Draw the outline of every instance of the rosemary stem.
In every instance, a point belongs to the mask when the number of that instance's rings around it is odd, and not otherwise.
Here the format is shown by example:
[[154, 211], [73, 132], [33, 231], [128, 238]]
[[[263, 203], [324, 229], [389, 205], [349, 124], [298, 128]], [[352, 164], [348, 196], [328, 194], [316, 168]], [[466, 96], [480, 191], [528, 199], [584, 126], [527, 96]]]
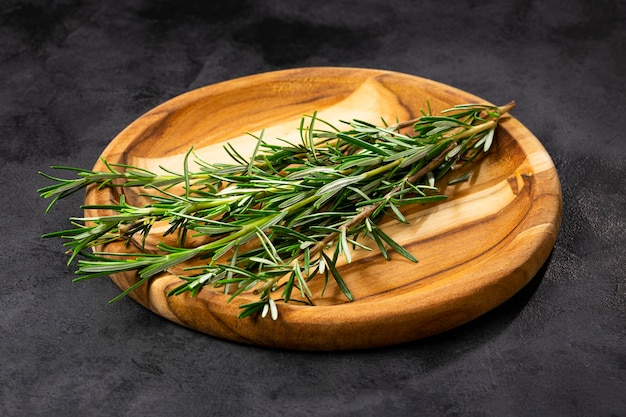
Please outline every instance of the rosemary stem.
[[[364, 207], [359, 213], [338, 227], [338, 232], [330, 233], [323, 239], [310, 248], [309, 252], [309, 256], [315, 255], [332, 243], [343, 231], [348, 229], [353, 226], [359, 224], [374, 213], [381, 205], [387, 204], [391, 197], [401, 189], [401, 185], [398, 185], [386, 194], [383, 199]], [[436, 168], [451, 150], [458, 144], [454, 141], [439, 154], [429, 163], [412, 176], [405, 178], [404, 182], [413, 183], [426, 174]], [[258, 288], [254, 290], [254, 293], [260, 293], [281, 285], [281, 282], [287, 279], [288, 274], [283, 276], [278, 276], [261, 284]], [[302, 262], [304, 255], [301, 255], [290, 263], [290, 267]], [[397, 166], [404, 160], [402, 158], [387, 165]]]
[[490, 120], [485, 122], [464, 130], [461, 132], [452, 135], [447, 139], [453, 139], [457, 144], [459, 140], [474, 136], [479, 133], [495, 128], [497, 124], [497, 120]]
[[[315, 255], [324, 249], [334, 241], [343, 231], [347, 231], [352, 226], [357, 225], [363, 222], [369, 217], [382, 205], [387, 204], [392, 197], [401, 189], [403, 183], [414, 183], [428, 173], [432, 171], [444, 161], [449, 152], [453, 150], [458, 145], [458, 141], [475, 135], [482, 132], [487, 131], [496, 127], [499, 117], [514, 107], [516, 103], [512, 102], [504, 106], [498, 107], [498, 118], [471, 127], [446, 138], [448, 140], [452, 139], [452, 142], [441, 152], [437, 155], [426, 165], [411, 176], [407, 176], [404, 180], [391, 190], [380, 200], [365, 207], [356, 215], [338, 227], [338, 231], [329, 234], [323, 239], [309, 249], [309, 256]], [[281, 285], [281, 283], [287, 279], [288, 274], [282, 276], [278, 276], [261, 284], [258, 288], [253, 291], [255, 294], [270, 290]], [[368, 171], [365, 176], [370, 177], [393, 168], [403, 163], [404, 157], [390, 163], [375, 169]], [[304, 255], [301, 255], [290, 263], [290, 266], [301, 263]], [[409, 123], [405, 127], [415, 123], [417, 119], [405, 123]], [[399, 123], [395, 128], [402, 127]]]
[[[188, 250], [196, 252], [200, 255], [216, 251], [239, 239], [244, 239], [265, 226], [271, 224], [277, 218], [281, 218], [295, 211], [316, 201], [321, 196], [313, 195], [293, 205], [286, 208], [279, 212], [274, 213], [252, 221], [243, 225], [239, 230], [235, 231], [228, 235], [221, 238]], [[163, 272], [168, 268], [164, 268], [159, 270], [153, 268], [148, 276], [156, 275], [158, 273]], [[186, 258], [181, 258], [181, 262], [186, 260]], [[139, 274], [143, 277], [147, 276], [144, 274]], [[174, 266], [172, 263], [168, 267]]]
[[[243, 305], [243, 316], [273, 309], [272, 318], [276, 313], [274, 293], [284, 286], [283, 301], [287, 303], [293, 290], [298, 289], [304, 302], [313, 303], [313, 297], [306, 283], [317, 274], [331, 274], [348, 300], [354, 299], [336, 267], [340, 259], [351, 262], [350, 246], [370, 249], [358, 241], [360, 234], [373, 239], [387, 260], [389, 248], [415, 263], [417, 259], [376, 225], [385, 213], [403, 222], [408, 221], [398, 207], [440, 201], [446, 195], [433, 195], [427, 190], [435, 190], [433, 178], [440, 179], [450, 170], [473, 160], [491, 147], [499, 118], [516, 106], [514, 101], [499, 107], [476, 104], [460, 105], [442, 112], [441, 117], [428, 114], [390, 126], [381, 127], [354, 119], [347, 130], [334, 132], [313, 127], [316, 118], [314, 114], [308, 127], [300, 126], [302, 144], [273, 145], [258, 137], [254, 152], [248, 160], [231, 147], [226, 149], [235, 162], [230, 164], [211, 164], [197, 157], [198, 168], [190, 170], [187, 162], [192, 150], [185, 155], [183, 174], [165, 168], [158, 174], [140, 167], [103, 162], [106, 170], [101, 172], [65, 167], [56, 168], [77, 171], [79, 178], [68, 180], [41, 174], [57, 183], [37, 190], [41, 196], [55, 201], [91, 184], [100, 187], [135, 187], [153, 200], [143, 206], [128, 205], [122, 192], [118, 204], [83, 206], [83, 209], [104, 210], [113, 213], [96, 217], [71, 218], [75, 228], [46, 235], [67, 239], [72, 254], [70, 262], [81, 253], [89, 259], [78, 261], [79, 280], [135, 270], [140, 280], [120, 295], [125, 295], [154, 276], [191, 261], [209, 259], [206, 264], [184, 268], [203, 271], [180, 277], [184, 281], [171, 293], [180, 294], [188, 290], [193, 295], [208, 283], [227, 286], [237, 284], [233, 297], [243, 292], [261, 294], [259, 301]], [[169, 227], [162, 235], [179, 232], [177, 245], [158, 242], [159, 253], [110, 259], [116, 253], [98, 252], [89, 257], [84, 250], [103, 246], [112, 241], [127, 242], [139, 232], [146, 238], [156, 223], [169, 222]], [[192, 249], [183, 245], [189, 231], [207, 238]], [[402, 133], [400, 129], [411, 127], [414, 133]]]
[[[454, 140], [425, 166], [417, 172], [404, 180], [391, 190], [380, 200], [364, 208], [356, 215], [348, 220], [338, 228], [338, 232], [330, 233], [310, 249], [309, 255], [315, 255], [328, 246], [345, 230], [364, 221], [382, 205], [387, 204], [394, 194], [398, 192], [405, 182], [413, 183], [424, 175], [437, 167], [445, 158], [448, 153], [457, 146], [457, 141], [495, 127], [496, 121], [492, 120], [470, 128], [453, 136]], [[276, 213], [255, 220], [245, 224], [238, 230], [224, 237], [197, 247], [192, 250], [198, 254], [201, 254], [214, 251], [239, 239], [248, 236], [264, 226], [269, 224], [277, 217], [283, 217], [317, 201], [322, 196], [314, 194]], [[401, 164], [405, 158], [401, 158], [388, 164], [371, 170], [365, 173], [365, 177], [371, 177], [387, 171]], [[252, 292], [256, 293], [270, 290], [286, 278], [286, 276], [278, 276], [264, 282]], [[218, 201], [210, 201], [203, 204], [198, 204], [196, 209], [215, 207]], [[165, 271], [165, 268], [160, 270], [152, 268], [149, 274], [141, 274], [143, 278]], [[290, 263], [290, 267], [302, 262], [303, 256], [302, 254]], [[229, 201], [236, 201], [241, 197], [230, 197]], [[187, 259], [181, 256], [181, 262]], [[225, 203], [220, 200], [220, 204]]]
[[498, 107], [497, 110], [500, 115], [503, 115], [507, 113], [517, 106], [515, 101], [512, 101], [504, 105]]
[[390, 170], [398, 166], [403, 162], [405, 158], [401, 158], [382, 166], [368, 171], [363, 174], [365, 178], [371, 178], [377, 175]]

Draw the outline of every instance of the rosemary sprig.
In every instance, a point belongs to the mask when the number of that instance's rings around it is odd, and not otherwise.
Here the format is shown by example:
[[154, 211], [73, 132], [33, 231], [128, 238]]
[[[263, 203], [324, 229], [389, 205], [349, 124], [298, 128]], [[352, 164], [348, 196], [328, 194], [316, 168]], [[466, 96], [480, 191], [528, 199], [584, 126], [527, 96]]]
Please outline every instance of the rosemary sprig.
[[[77, 281], [129, 271], [137, 271], [139, 281], [111, 301], [119, 299], [162, 272], [182, 267], [181, 284], [168, 295], [196, 294], [206, 285], [224, 288], [231, 300], [245, 292], [254, 291], [260, 299], [241, 306], [241, 318], [258, 313], [278, 317], [277, 301], [313, 303], [309, 282], [317, 276], [324, 280], [324, 290], [332, 277], [349, 301], [353, 297], [337, 266], [340, 258], [349, 263], [356, 248], [372, 250], [361, 243], [361, 237], [370, 237], [385, 258], [389, 258], [389, 248], [413, 262], [418, 260], [377, 225], [385, 214], [405, 223], [402, 206], [438, 202], [447, 197], [437, 193], [436, 181], [459, 165], [469, 162], [490, 149], [500, 117], [514, 107], [514, 102], [501, 107], [473, 104], [456, 106], [438, 115], [424, 113], [419, 118], [391, 126], [379, 126], [353, 119], [343, 131], [313, 115], [303, 117], [300, 127], [300, 143], [282, 141], [278, 144], [265, 141], [262, 132], [256, 139], [256, 146], [251, 158], [244, 158], [229, 143], [224, 147], [234, 162], [214, 164], [204, 160], [191, 150], [186, 154], [181, 174], [164, 168], [165, 174], [157, 174], [139, 167], [104, 162], [107, 171], [100, 172], [68, 167], [52, 167], [76, 172], [78, 178], [64, 179], [42, 173], [55, 183], [38, 190], [42, 197], [52, 199], [47, 211], [59, 200], [91, 184], [103, 187], [137, 188], [153, 192], [143, 195], [151, 202], [141, 207], [130, 205], [122, 195], [118, 204], [82, 207], [86, 209], [105, 209], [114, 214], [95, 217], [70, 218], [73, 228], [43, 235], [64, 238], [71, 254], [68, 265], [77, 259]], [[139, 235], [143, 246], [154, 225], [163, 223], [169, 225], [164, 235], [177, 234], [177, 246], [159, 243], [157, 253], [135, 255], [101, 252], [85, 253], [110, 242], [121, 241], [131, 245]], [[191, 247], [185, 246], [188, 235], [204, 238], [204, 243]], [[193, 156], [199, 169], [191, 171], [189, 159]], [[201, 266], [186, 266], [190, 260], [202, 260]], [[182, 193], [174, 192], [174, 184], [182, 188]]]

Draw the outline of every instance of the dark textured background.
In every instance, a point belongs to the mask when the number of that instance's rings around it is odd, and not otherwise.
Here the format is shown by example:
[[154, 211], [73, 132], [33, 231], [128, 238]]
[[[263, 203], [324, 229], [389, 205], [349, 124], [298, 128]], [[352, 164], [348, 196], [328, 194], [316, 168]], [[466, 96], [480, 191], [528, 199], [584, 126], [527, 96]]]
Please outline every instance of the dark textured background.
[[[105, 1], [0, 1], [0, 191], [2, 223], [0, 305], [0, 416], [251, 416], [368, 416], [372, 415], [485, 416], [626, 416], [625, 156], [624, 117], [626, 110], [626, 3], [617, 0], [477, 1], [342, 0], [315, 2], [310, 0], [259, 2], [240, 0], [196, 2], [177, 0]], [[435, 79], [500, 104], [513, 98], [519, 103], [515, 114], [543, 143], [557, 166], [563, 187], [564, 207], [562, 228], [552, 256], [535, 279], [507, 304], [467, 325], [433, 338], [390, 348], [344, 353], [307, 353], [271, 350], [230, 343], [187, 330], [148, 312], [128, 299], [110, 306], [105, 302], [119, 292], [108, 279], [73, 285], [59, 241], [40, 240], [41, 233], [67, 227], [67, 217], [79, 214], [80, 195], [67, 200], [46, 215], [35, 190], [46, 183], [36, 172], [55, 163], [90, 168], [109, 141], [130, 122], [154, 106], [191, 89], [240, 76], [277, 69], [321, 65], [355, 66], [388, 69]]]

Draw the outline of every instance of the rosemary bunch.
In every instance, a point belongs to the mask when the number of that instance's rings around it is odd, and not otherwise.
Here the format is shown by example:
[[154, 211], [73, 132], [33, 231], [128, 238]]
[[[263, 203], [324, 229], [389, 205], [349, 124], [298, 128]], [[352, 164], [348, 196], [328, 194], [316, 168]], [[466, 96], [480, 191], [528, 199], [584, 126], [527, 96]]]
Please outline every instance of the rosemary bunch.
[[[101, 187], [139, 188], [150, 202], [143, 206], [132, 206], [122, 195], [118, 204], [81, 207], [85, 209], [106, 209], [113, 214], [105, 216], [70, 218], [73, 228], [43, 235], [62, 238], [71, 255], [68, 264], [77, 259], [76, 281], [136, 270], [139, 280], [111, 301], [119, 299], [160, 273], [179, 266], [181, 284], [168, 295], [196, 294], [206, 285], [224, 288], [231, 300], [244, 292], [255, 291], [259, 300], [242, 305], [240, 318], [259, 313], [276, 319], [278, 314], [277, 300], [313, 303], [308, 283], [317, 276], [324, 281], [324, 289], [332, 278], [349, 301], [354, 299], [337, 266], [340, 259], [350, 262], [354, 248], [372, 250], [362, 244], [360, 237], [370, 237], [386, 259], [390, 248], [413, 262], [418, 260], [377, 226], [384, 214], [406, 223], [402, 210], [403, 206], [438, 202], [447, 197], [437, 193], [436, 181], [460, 164], [472, 161], [492, 146], [498, 120], [515, 105], [511, 103], [501, 107], [473, 104], [455, 106], [439, 115], [424, 112], [420, 118], [390, 126], [385, 123], [379, 126], [355, 119], [341, 129], [312, 115], [303, 117], [299, 128], [300, 142], [269, 143], [259, 134], [252, 156], [246, 159], [228, 143], [225, 147], [233, 163], [209, 163], [190, 150], [185, 157], [181, 174], [170, 170], [161, 175], [139, 167], [105, 162], [106, 172], [59, 166], [53, 168], [76, 172], [76, 178], [65, 179], [41, 173], [54, 183], [38, 190], [42, 197], [52, 199], [47, 211], [59, 200], [91, 184]], [[154, 225], [168, 223], [165, 235], [176, 235], [177, 245], [159, 242], [156, 253], [126, 254], [86, 251], [113, 241], [134, 242], [138, 235], [142, 246]], [[190, 236], [204, 239], [201, 244], [189, 247], [186, 243]], [[192, 157], [198, 168], [190, 169]]]

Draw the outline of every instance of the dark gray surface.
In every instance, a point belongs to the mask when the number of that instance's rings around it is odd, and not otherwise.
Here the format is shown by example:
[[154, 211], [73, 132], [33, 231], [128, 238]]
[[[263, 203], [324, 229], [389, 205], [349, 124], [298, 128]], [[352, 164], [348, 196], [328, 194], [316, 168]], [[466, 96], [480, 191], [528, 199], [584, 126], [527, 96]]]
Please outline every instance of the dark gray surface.
[[[463, 416], [626, 416], [626, 402], [625, 163], [626, 149], [624, 140], [626, 3], [619, 1], [392, 1], [357, 0], [318, 2], [296, 0], [259, 3], [235, 0], [203, 2], [145, 0], [118, 2], [79, 1], [0, 2], [0, 194], [2, 201], [2, 282], [0, 289], [0, 416], [203, 416], [292, 415], [301, 416], [440, 415]], [[529, 286], [500, 308], [463, 327], [429, 339], [390, 348], [344, 353], [306, 353], [270, 350], [225, 342], [179, 327], [148, 312], [127, 299], [110, 306], [105, 302], [119, 292], [106, 278], [74, 285], [59, 242], [39, 239], [42, 233], [66, 227], [68, 217], [79, 213], [80, 196], [69, 199], [47, 215], [34, 190], [47, 183], [35, 173], [54, 164], [90, 167], [110, 140], [131, 121], [154, 106], [185, 91], [235, 77], [277, 69], [321, 65], [353, 66], [389, 69], [435, 79], [495, 102], [518, 101], [515, 114], [543, 143], [557, 166], [563, 187], [564, 207], [562, 229], [550, 260]]]

